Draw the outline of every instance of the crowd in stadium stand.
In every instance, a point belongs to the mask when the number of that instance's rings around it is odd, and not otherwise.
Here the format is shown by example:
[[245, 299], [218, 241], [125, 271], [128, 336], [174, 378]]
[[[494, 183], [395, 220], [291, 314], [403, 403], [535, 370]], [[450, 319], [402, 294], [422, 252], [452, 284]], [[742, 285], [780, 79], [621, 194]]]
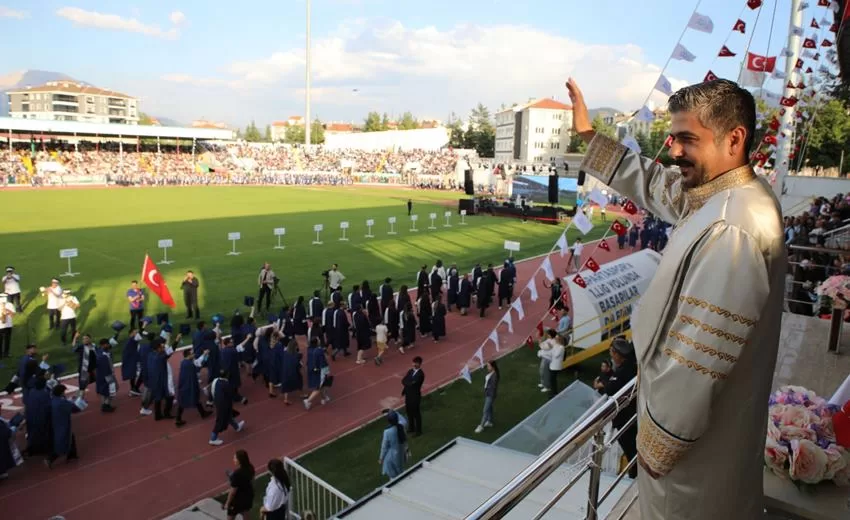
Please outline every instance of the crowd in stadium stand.
[[[815, 291], [819, 284], [833, 275], [850, 275], [850, 240], [839, 230], [850, 223], [850, 195], [839, 194], [830, 199], [820, 197], [813, 199], [808, 209], [798, 216], [785, 216], [785, 234], [786, 244], [789, 248], [789, 258], [793, 280], [789, 288], [790, 298], [787, 308], [792, 312], [809, 316], [818, 315], [828, 315], [830, 311], [828, 301], [818, 296]], [[823, 247], [833, 250], [847, 250], [847, 254], [839, 254], [822, 251], [802, 250], [790, 246]], [[850, 313], [844, 319], [849, 322]]]
[[81, 143], [76, 148], [72, 145], [27, 144], [14, 150], [0, 152], [0, 171], [4, 184], [63, 184], [70, 179], [78, 181], [82, 178], [100, 178], [112, 183], [127, 185], [204, 184], [341, 184], [364, 183], [407, 184], [426, 189], [458, 189], [454, 174], [458, 156], [451, 150], [435, 151], [414, 150], [394, 151], [329, 150], [323, 147], [307, 148], [243, 143], [220, 146], [208, 144], [159, 146], [151, 143], [127, 144], [109, 143]]

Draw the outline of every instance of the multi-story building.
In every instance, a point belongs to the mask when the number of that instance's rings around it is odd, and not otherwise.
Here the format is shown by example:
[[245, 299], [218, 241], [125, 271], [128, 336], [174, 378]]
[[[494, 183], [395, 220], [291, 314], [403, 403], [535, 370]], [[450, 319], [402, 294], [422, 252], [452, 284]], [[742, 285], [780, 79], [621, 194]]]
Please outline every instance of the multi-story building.
[[653, 124], [655, 120], [659, 120], [666, 117], [667, 111], [664, 107], [652, 109], [654, 121], [638, 120], [636, 117], [639, 111], [636, 111], [626, 118], [620, 118], [615, 124], [617, 131], [617, 138], [622, 139], [626, 136], [636, 137], [641, 134], [648, 136], [651, 134]]
[[508, 163], [512, 162], [549, 164], [561, 159], [567, 151], [571, 137], [573, 112], [571, 106], [549, 98], [542, 98], [524, 105], [519, 105], [496, 113], [495, 161], [501, 163]]
[[139, 108], [137, 99], [124, 94], [87, 85], [68, 80], [47, 82], [43, 85], [8, 92], [9, 115], [14, 118], [101, 123], [132, 124], [139, 124]]
[[354, 125], [350, 123], [340, 122], [331, 122], [324, 125], [324, 131], [326, 135], [331, 134], [340, 134], [353, 133], [355, 129]]
[[304, 120], [302, 116], [290, 116], [286, 121], [276, 121], [271, 124], [271, 133], [272, 141], [284, 141], [285, 138], [287, 127], [304, 126]]

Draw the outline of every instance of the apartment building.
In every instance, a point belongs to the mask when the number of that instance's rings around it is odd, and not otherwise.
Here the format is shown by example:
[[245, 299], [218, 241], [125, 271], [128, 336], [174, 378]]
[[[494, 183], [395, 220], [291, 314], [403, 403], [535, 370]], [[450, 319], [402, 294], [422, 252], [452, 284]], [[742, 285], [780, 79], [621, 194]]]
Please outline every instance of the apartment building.
[[67, 80], [47, 82], [43, 85], [8, 92], [9, 115], [14, 118], [82, 122], [126, 124], [139, 124], [139, 106], [136, 98], [117, 92]]
[[568, 148], [571, 137], [573, 115], [571, 106], [549, 98], [542, 98], [523, 105], [518, 105], [495, 114], [496, 129], [495, 146], [495, 161], [501, 163], [509, 163], [513, 162], [549, 164], [562, 159]]

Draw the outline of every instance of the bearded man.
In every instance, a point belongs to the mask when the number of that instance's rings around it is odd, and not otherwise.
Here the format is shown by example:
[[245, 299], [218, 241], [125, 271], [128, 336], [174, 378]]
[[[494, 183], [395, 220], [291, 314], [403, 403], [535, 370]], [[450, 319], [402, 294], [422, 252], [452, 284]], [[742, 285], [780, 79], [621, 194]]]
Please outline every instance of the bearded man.
[[638, 461], [642, 470], [638, 478], [641, 518], [657, 520], [753, 519], [763, 516], [763, 471], [768, 399], [777, 355], [787, 260], [779, 205], [768, 183], [755, 175], [748, 162], [755, 129], [756, 108], [752, 95], [731, 81], [717, 80], [683, 88], [669, 98], [672, 144], [669, 152], [679, 170], [669, 169], [635, 153], [614, 140], [593, 131], [582, 93], [572, 78], [566, 83], [573, 103], [574, 129], [589, 146], [580, 168], [675, 227], [655, 276], [631, 321], [638, 362]]

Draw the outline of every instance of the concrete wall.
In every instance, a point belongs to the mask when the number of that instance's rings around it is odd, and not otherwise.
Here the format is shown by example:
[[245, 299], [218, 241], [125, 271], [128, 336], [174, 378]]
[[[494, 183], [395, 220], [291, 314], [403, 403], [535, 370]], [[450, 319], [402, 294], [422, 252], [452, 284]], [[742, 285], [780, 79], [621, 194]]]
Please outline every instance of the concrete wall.
[[845, 194], [850, 193], [850, 178], [799, 176], [786, 176], [785, 181], [785, 192], [781, 199], [783, 214], [798, 214], [808, 209], [806, 203], [815, 197], [821, 196], [830, 198], [838, 194]]

